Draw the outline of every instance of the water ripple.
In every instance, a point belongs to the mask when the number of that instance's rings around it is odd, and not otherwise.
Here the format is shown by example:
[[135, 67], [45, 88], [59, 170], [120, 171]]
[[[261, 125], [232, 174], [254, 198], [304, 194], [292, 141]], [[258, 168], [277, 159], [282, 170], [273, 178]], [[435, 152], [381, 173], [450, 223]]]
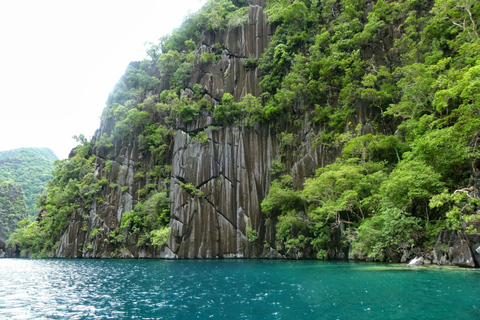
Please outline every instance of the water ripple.
[[451, 271], [400, 269], [393, 265], [385, 265], [377, 270], [368, 264], [237, 260], [205, 261], [121, 260], [42, 260], [4, 259], [0, 262], [0, 319], [240, 319], [465, 319], [480, 319], [480, 289], [476, 284], [480, 279], [480, 273], [475, 271]]

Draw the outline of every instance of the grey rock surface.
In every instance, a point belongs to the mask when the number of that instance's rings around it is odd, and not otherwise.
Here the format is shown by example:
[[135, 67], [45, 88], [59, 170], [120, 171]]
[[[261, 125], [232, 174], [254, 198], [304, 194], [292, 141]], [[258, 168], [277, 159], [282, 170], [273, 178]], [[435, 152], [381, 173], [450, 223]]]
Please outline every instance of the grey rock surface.
[[464, 267], [474, 268], [475, 266], [475, 262], [470, 248], [468, 244], [465, 240], [461, 240], [461, 242], [458, 246], [452, 247], [449, 249], [449, 253], [452, 258], [452, 263], [457, 266]]

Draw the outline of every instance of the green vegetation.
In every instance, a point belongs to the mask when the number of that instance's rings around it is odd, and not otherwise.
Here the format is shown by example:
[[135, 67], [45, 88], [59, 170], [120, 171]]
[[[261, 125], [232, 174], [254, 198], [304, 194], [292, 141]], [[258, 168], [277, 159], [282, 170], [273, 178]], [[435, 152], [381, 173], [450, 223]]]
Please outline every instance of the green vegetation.
[[202, 197], [204, 196], [203, 192], [196, 188], [190, 183], [184, 184], [186, 183], [181, 183], [180, 186], [183, 189], [193, 197]]
[[256, 231], [257, 230], [254, 230], [249, 226], [248, 225], [246, 230], [247, 232], [247, 239], [251, 242], [253, 243], [254, 242], [258, 239], [258, 235]]
[[9, 182], [1, 182], [0, 185], [0, 239], [7, 239], [14, 230], [18, 222], [27, 218], [26, 205], [25, 206], [24, 196], [20, 185]]
[[[264, 92], [263, 119], [270, 119], [287, 116], [293, 124], [297, 115], [312, 114], [314, 122], [325, 128], [318, 142], [328, 146], [343, 147], [343, 156], [334, 163], [318, 170], [316, 176], [306, 180], [304, 190], [296, 190], [284, 177], [273, 182], [268, 197], [262, 202], [262, 209], [267, 216], [277, 219], [277, 236], [282, 252], [293, 256], [307, 246], [314, 247], [322, 257], [324, 250], [328, 255], [330, 236], [325, 237], [325, 231], [344, 223], [348, 228], [346, 240], [359, 258], [398, 260], [402, 250], [431, 245], [440, 229], [446, 227], [479, 233], [472, 223], [479, 220], [478, 171], [480, 124], [479, 85], [480, 47], [477, 22], [480, 15], [480, 4], [472, 1], [436, 0], [432, 7], [425, 1], [376, 1], [368, 15], [362, 1], [350, 0], [301, 1], [268, 1], [269, 20], [276, 28], [275, 34], [259, 65], [264, 75], [261, 85]], [[356, 131], [348, 121], [359, 105], [369, 107], [368, 118]], [[361, 126], [366, 124], [385, 134], [360, 135]], [[398, 123], [398, 131], [389, 135], [384, 128]]]
[[50, 149], [30, 148], [22, 148], [20, 149], [0, 152], [0, 182], [9, 181], [20, 185], [23, 191], [29, 219], [32, 220], [39, 214], [35, 205], [36, 199], [43, 192], [47, 185], [47, 183], [51, 176], [51, 171], [53, 170], [54, 162], [57, 158]]
[[7, 242], [18, 245], [21, 249], [21, 256], [43, 257], [52, 256], [58, 248], [60, 238], [63, 232], [68, 225], [70, 216], [75, 213], [77, 213], [88, 218], [88, 211], [95, 198], [95, 196], [106, 184], [106, 179], [98, 180], [94, 174], [94, 165], [95, 157], [85, 157], [79, 154], [72, 158], [55, 162], [55, 169], [52, 174], [52, 178], [48, 183], [48, 188], [46, 192], [39, 197], [39, 206], [41, 209], [38, 219], [32, 223], [24, 221], [16, 231], [11, 236]]
[[222, 98], [222, 104], [216, 107], [214, 111], [214, 116], [217, 123], [226, 126], [234, 123], [239, 124], [243, 124], [246, 126], [251, 126], [261, 121], [261, 113], [262, 107], [259, 99], [250, 94], [245, 95], [240, 102], [235, 102], [232, 95], [229, 93], [225, 93]]
[[170, 201], [165, 191], [152, 194], [149, 199], [143, 203], [140, 203], [136, 205], [133, 211], [128, 212], [123, 215], [121, 223], [121, 229], [128, 230], [130, 234], [135, 234], [138, 238], [137, 246], [141, 246], [147, 244], [161, 247], [166, 243], [169, 227], [168, 227], [170, 211]]

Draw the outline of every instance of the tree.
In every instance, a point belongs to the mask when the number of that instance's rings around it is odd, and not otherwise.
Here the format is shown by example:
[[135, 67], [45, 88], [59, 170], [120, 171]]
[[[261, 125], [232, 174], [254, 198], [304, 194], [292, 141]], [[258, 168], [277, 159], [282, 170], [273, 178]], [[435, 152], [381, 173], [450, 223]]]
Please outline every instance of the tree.
[[385, 180], [386, 175], [383, 171], [383, 163], [359, 163], [354, 159], [344, 162], [340, 161], [317, 170], [316, 178], [311, 178], [306, 180], [304, 189], [302, 195], [307, 202], [311, 204], [309, 208], [309, 217], [320, 226], [329, 223], [352, 223], [352, 221], [359, 221], [365, 219], [372, 211], [380, 185]]
[[397, 165], [388, 178], [382, 184], [380, 188], [380, 194], [382, 198], [387, 199], [391, 202], [393, 206], [402, 210], [409, 212], [414, 212], [418, 216], [424, 215], [428, 224], [430, 211], [429, 213], [428, 204], [431, 197], [443, 189], [443, 184], [441, 181], [441, 175], [431, 167], [419, 160], [406, 158]]
[[350, 239], [352, 246], [352, 253], [359, 258], [368, 258], [380, 261], [386, 260], [391, 261], [397, 261], [404, 250], [409, 249], [418, 244], [421, 233], [420, 231], [422, 227], [420, 218], [412, 217], [409, 213], [394, 207], [385, 202], [380, 208], [379, 212], [373, 216], [364, 220], [354, 232]]

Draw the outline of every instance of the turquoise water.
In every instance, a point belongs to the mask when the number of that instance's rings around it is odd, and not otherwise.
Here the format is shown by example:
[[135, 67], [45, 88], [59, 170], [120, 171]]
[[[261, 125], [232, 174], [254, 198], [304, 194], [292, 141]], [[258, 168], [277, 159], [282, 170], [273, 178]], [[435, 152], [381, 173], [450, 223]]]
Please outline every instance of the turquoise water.
[[480, 272], [476, 270], [427, 268], [410, 268], [398, 265], [337, 262], [241, 260], [172, 261], [158, 260], [44, 260], [0, 259], [0, 319], [252, 319], [473, 319], [480, 319]]

